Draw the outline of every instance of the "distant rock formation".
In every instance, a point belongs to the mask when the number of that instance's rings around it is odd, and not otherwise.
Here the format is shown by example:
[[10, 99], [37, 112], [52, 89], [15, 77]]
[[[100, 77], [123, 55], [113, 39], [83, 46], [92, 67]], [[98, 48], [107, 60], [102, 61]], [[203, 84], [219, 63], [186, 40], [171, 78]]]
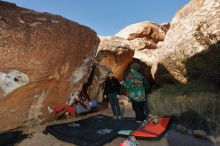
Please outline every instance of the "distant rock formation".
[[150, 66], [155, 62], [157, 61], [157, 58], [160, 52], [161, 51], [157, 49], [160, 45], [161, 43], [164, 39], [166, 34], [169, 29], [170, 26], [169, 23], [161, 24], [162, 25], [147, 21], [143, 21], [145, 22], [142, 22], [130, 25], [126, 27], [117, 33], [115, 36], [121, 37], [128, 40], [130, 45], [130, 48], [136, 51], [135, 52], [134, 58], [138, 59], [143, 62]]
[[[147, 40], [152, 41], [152, 43], [155, 43], [155, 46], [159, 41], [163, 41], [165, 37], [167, 30], [168, 32], [169, 27], [165, 27], [165, 25], [161, 25], [151, 22], [146, 21], [142, 22], [130, 25], [118, 32], [116, 35], [117, 36], [124, 38], [128, 40], [133, 40], [139, 38], [143, 38]], [[169, 26], [168, 24], [167, 26]]]
[[12, 129], [22, 126], [35, 124], [54, 119], [54, 117], [48, 115], [47, 108], [48, 105], [56, 105], [64, 103], [69, 96], [75, 91], [81, 89], [83, 84], [87, 81], [92, 68], [92, 61], [95, 56], [99, 41], [99, 40], [94, 31], [89, 28], [68, 20], [60, 16], [53, 15], [48, 13], [41, 13], [18, 7], [14, 4], [0, 1], [0, 6], [0, 119], [0, 131]]

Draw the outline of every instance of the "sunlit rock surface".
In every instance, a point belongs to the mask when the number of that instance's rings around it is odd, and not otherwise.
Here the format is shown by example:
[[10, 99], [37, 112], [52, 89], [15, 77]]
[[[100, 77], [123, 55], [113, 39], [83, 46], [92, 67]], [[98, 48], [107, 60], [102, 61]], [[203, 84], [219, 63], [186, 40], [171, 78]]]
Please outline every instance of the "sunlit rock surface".
[[98, 64], [104, 65], [110, 68], [113, 72], [116, 78], [121, 79], [123, 76], [123, 74], [128, 65], [132, 60], [134, 53], [134, 52], [127, 43], [128, 43], [128, 41], [122, 38], [116, 37], [100, 37], [100, 42], [97, 53], [96, 60], [100, 63]]
[[109, 72], [112, 71], [115, 77], [119, 79], [120, 81], [123, 77], [124, 73], [126, 69], [133, 59], [134, 51], [130, 48], [129, 43], [127, 40], [119, 37], [100, 36], [100, 45], [99, 43], [97, 54], [94, 62], [97, 64], [94, 68], [94, 73], [91, 78], [92, 82], [92, 83], [89, 87], [88, 94], [89, 94], [91, 98], [96, 99], [100, 102], [104, 101], [103, 100], [104, 83], [106, 78], [107, 78]]
[[134, 58], [138, 59], [143, 62], [150, 66], [152, 66], [153, 63], [157, 62], [157, 58], [160, 52], [160, 50], [158, 49], [161, 43], [164, 39], [167, 32], [170, 26], [169, 23], [162, 24], [158, 24], [151, 22], [147, 21], [143, 21], [145, 22], [142, 22], [130, 25], [126, 27], [117, 33], [115, 36], [121, 37], [129, 41], [130, 48], [134, 50], [135, 51]]
[[4, 2], [0, 2], [0, 119], [0, 131], [12, 129], [22, 126], [36, 124], [53, 119], [55, 117], [49, 115], [47, 111], [47, 106], [49, 105], [53, 106], [64, 103], [69, 96], [75, 91], [81, 89], [83, 84], [87, 81], [92, 68], [92, 60], [96, 54], [96, 50], [98, 46], [99, 40], [94, 31], [87, 27], [68, 20], [60, 16], [54, 15], [47, 13], [41, 13], [18, 7], [14, 4]]
[[220, 50], [219, 46], [220, 36], [220, 1], [216, 0], [191, 0], [190, 2], [178, 11], [176, 15], [173, 19], [169, 30], [166, 35], [165, 39], [160, 48], [160, 54], [158, 57], [159, 61], [171, 74], [177, 80], [182, 83], [187, 83], [188, 79], [191, 75], [197, 76], [201, 73], [210, 74], [211, 76], [215, 76], [219, 69]]

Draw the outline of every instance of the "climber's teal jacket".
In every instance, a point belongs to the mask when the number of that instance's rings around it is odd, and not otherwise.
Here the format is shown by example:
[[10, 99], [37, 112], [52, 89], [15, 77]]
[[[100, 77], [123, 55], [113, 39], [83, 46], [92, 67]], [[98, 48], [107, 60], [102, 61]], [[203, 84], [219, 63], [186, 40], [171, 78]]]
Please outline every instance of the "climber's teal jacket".
[[145, 94], [145, 88], [143, 84], [144, 77], [138, 72], [137, 71], [133, 71], [129, 73], [127, 78], [123, 84], [121, 85], [128, 89], [128, 98], [137, 102], [139, 102], [146, 101]]

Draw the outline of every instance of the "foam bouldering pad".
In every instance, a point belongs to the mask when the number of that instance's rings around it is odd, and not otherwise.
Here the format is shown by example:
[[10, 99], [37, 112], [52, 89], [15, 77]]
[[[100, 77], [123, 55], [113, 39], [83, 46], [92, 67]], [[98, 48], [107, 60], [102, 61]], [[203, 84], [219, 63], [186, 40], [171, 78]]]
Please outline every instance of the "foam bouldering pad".
[[57, 138], [63, 141], [75, 144], [81, 146], [100, 146], [105, 144], [111, 141], [117, 137], [118, 137], [118, 131], [123, 130], [134, 130], [138, 128], [138, 124], [136, 122], [134, 118], [124, 118], [121, 120], [113, 119], [112, 117], [104, 115], [98, 114], [100, 115], [93, 116], [86, 119], [81, 120], [68, 123], [53, 125], [47, 126], [45, 130], [47, 132], [48, 132]]
[[168, 117], [163, 117], [165, 118], [160, 118], [158, 125], [157, 123], [156, 125], [149, 122], [145, 125], [132, 132], [131, 135], [135, 136], [136, 138], [148, 140], [158, 140], [163, 136], [165, 135], [168, 129], [169, 124], [170, 122], [170, 118]]
[[14, 131], [10, 132], [4, 132], [0, 133], [0, 146], [15, 146], [13, 145], [21, 141], [26, 138], [27, 138], [27, 135], [23, 134], [23, 132], [21, 131]]

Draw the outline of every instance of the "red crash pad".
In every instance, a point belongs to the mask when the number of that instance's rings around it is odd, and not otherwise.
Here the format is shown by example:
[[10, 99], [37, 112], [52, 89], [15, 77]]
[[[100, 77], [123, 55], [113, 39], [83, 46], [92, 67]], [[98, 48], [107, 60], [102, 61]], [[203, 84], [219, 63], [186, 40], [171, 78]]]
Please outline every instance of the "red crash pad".
[[135, 136], [137, 138], [141, 139], [156, 140], [160, 139], [167, 131], [170, 120], [170, 118], [168, 117], [164, 118], [158, 118], [160, 119], [158, 124], [155, 125], [149, 122], [145, 125], [132, 132], [131, 136], [132, 135]]

